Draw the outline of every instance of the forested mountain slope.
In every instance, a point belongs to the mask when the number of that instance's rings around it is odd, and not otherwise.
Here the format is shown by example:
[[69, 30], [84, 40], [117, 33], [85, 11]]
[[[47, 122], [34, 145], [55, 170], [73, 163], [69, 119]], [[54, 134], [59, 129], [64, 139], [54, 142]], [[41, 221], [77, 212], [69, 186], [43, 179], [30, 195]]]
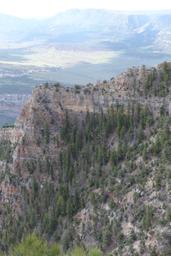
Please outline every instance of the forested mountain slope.
[[171, 221], [171, 127], [170, 107], [171, 64], [165, 62], [156, 68], [148, 69], [144, 66], [140, 68], [133, 68], [115, 78], [95, 85], [90, 84], [84, 87], [64, 88], [59, 84], [51, 85], [45, 84], [35, 89], [31, 98], [23, 108], [22, 112], [14, 127], [0, 130], [0, 226], [0, 250], [6, 251], [28, 234], [35, 232], [51, 243], [59, 242], [64, 252], [78, 244], [87, 248], [98, 247], [103, 251], [103, 255], [161, 255], [170, 255], [171, 251], [170, 243], [171, 239], [170, 225]]

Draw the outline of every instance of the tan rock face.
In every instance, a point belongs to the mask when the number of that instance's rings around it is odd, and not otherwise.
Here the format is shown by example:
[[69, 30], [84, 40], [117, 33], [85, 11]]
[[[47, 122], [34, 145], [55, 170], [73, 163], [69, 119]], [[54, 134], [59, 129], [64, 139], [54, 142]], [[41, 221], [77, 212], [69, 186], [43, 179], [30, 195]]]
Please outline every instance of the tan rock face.
[[12, 144], [19, 143], [23, 135], [23, 130], [18, 128], [4, 128], [6, 129], [1, 129], [0, 132], [0, 141], [4, 140], [8, 141], [10, 140]]
[[[41, 87], [33, 91], [33, 96], [30, 100], [24, 107], [19, 118], [16, 123], [16, 131], [23, 131], [20, 135], [20, 140], [16, 147], [14, 154], [14, 169], [17, 170], [18, 168], [22, 169], [21, 163], [26, 160], [44, 159], [46, 148], [47, 147], [49, 153], [46, 152], [46, 156], [49, 154], [49, 157], [52, 158], [58, 154], [59, 148], [53, 143], [59, 135], [60, 128], [66, 115], [66, 111], [75, 115], [81, 115], [88, 111], [93, 111], [93, 105], [92, 100], [90, 94], [89, 96], [85, 95], [81, 92], [80, 94], [76, 94], [71, 90], [67, 91], [66, 89], [62, 88], [57, 88], [53, 87], [49, 88]], [[49, 137], [50, 143], [47, 145], [42, 145], [43, 140], [46, 135], [47, 132]]]

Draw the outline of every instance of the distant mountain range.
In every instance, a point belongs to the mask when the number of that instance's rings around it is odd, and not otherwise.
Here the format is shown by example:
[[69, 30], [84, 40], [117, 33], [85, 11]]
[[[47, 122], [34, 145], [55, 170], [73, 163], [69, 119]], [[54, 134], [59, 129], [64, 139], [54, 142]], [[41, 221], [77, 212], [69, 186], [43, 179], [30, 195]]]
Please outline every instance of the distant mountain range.
[[50, 44], [77, 47], [85, 47], [115, 50], [122, 50], [128, 52], [145, 52], [162, 53], [171, 54], [171, 11], [161, 12], [121, 12], [102, 10], [86, 9], [88, 10], [70, 10], [56, 15], [56, 16], [41, 20], [23, 19], [0, 14], [0, 39], [3, 40], [15, 41], [19, 42], [38, 41], [44, 44]]

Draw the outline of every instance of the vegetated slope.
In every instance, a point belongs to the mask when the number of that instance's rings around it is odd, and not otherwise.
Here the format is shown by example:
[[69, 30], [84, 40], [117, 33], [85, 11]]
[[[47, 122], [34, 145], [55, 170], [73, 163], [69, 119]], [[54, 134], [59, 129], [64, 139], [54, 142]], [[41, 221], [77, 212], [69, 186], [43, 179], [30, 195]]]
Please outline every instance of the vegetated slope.
[[34, 90], [31, 100], [24, 107], [15, 127], [2, 129], [0, 135], [1, 178], [0, 183], [1, 194], [0, 219], [0, 244], [1, 250], [6, 250], [26, 235], [35, 231], [49, 241], [60, 241], [63, 249], [67, 250], [77, 243], [89, 247], [99, 246], [106, 256], [110, 251], [114, 255], [170, 255], [170, 232], [171, 210], [170, 192], [171, 176], [171, 133], [170, 102], [171, 68], [170, 63], [163, 63], [157, 67], [149, 70], [144, 67], [131, 69], [117, 77], [96, 85], [88, 85], [84, 87], [64, 88], [58, 84], [51, 86], [47, 84]]

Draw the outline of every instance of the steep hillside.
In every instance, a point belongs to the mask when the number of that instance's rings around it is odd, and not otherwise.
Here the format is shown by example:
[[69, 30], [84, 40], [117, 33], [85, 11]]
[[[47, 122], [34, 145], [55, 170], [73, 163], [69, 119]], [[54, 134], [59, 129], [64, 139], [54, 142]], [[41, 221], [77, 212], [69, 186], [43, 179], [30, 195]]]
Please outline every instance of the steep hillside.
[[133, 68], [115, 78], [95, 85], [90, 84], [84, 87], [64, 88], [59, 84], [51, 85], [45, 84], [35, 89], [31, 98], [23, 108], [14, 128], [7, 128], [0, 131], [0, 226], [0, 249], [4, 252], [26, 235], [35, 231], [50, 242], [60, 242], [64, 251], [66, 251], [77, 243], [89, 248], [97, 246], [102, 249], [104, 255], [110, 254], [115, 255], [171, 255], [170, 240], [171, 202], [170, 200], [171, 182], [170, 168], [171, 137], [170, 99], [171, 95], [171, 64], [164, 62], [156, 68], [148, 69], [144, 66], [140, 68]]

